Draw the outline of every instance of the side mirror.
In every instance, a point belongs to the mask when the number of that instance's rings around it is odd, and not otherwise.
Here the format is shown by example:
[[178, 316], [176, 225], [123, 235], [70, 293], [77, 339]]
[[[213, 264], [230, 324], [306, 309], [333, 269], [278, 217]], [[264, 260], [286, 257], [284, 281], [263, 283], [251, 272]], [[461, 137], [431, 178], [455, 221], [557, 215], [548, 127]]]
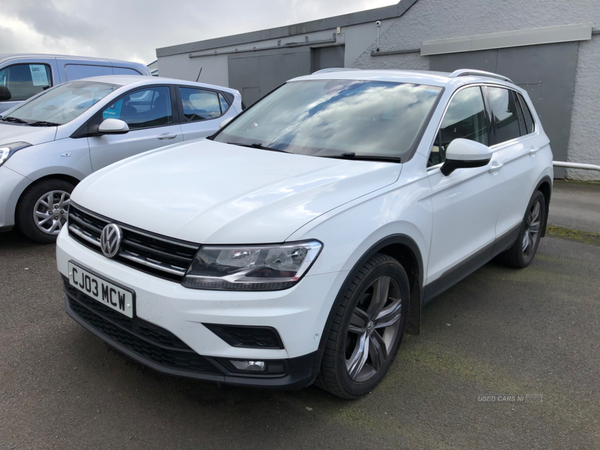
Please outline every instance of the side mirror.
[[10, 90], [5, 86], [0, 86], [0, 101], [5, 101], [10, 100], [12, 96]]
[[122, 120], [109, 118], [104, 120], [98, 127], [98, 132], [102, 134], [124, 134], [129, 132], [129, 128], [126, 122]]
[[224, 127], [230, 123], [233, 119], [235, 117], [231, 117], [223, 121], [219, 124], [219, 127], [220, 129]]
[[492, 155], [490, 148], [478, 142], [460, 138], [456, 138], [449, 145], [446, 152], [446, 161], [440, 169], [443, 175], [448, 176], [455, 170], [461, 168], [470, 168], [486, 166], [490, 162]]

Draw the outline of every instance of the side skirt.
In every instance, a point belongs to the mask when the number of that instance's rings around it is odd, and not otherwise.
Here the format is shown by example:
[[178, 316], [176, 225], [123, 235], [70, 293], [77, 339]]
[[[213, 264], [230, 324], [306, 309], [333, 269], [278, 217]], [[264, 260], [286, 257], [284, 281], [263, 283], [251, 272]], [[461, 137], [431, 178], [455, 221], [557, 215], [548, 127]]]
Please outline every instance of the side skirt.
[[446, 272], [439, 278], [424, 287], [423, 305], [427, 303], [487, 263], [499, 254], [511, 247], [518, 237], [521, 227], [521, 222], [513, 228], [479, 251]]

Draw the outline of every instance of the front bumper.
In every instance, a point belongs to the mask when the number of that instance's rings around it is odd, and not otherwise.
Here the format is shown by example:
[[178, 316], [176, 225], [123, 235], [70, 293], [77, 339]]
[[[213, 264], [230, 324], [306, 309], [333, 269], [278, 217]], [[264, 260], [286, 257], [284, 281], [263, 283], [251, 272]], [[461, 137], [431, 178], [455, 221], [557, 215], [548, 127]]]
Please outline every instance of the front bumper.
[[15, 213], [16, 205], [21, 194], [31, 181], [10, 169], [5, 166], [0, 166], [0, 231], [9, 230], [15, 225]]
[[[319, 346], [324, 326], [343, 274], [335, 273], [307, 276], [295, 286], [284, 291], [252, 292], [208, 291], [188, 289], [175, 282], [164, 280], [123, 265], [88, 249], [70, 238], [65, 227], [57, 240], [57, 265], [65, 280], [64, 287], [66, 294], [65, 309], [74, 320], [110, 345], [145, 365], [165, 373], [206, 380], [245, 385], [300, 388], [310, 384], [318, 373], [320, 361]], [[68, 279], [68, 261], [73, 261], [108, 279], [119, 283], [136, 292], [135, 316], [133, 320], [113, 311], [70, 286]], [[279, 335], [283, 348], [250, 348], [231, 345], [208, 328], [205, 324], [214, 324], [273, 328]], [[230, 360], [266, 361], [267, 367], [276, 369], [260, 373], [242, 373], [231, 366]]]

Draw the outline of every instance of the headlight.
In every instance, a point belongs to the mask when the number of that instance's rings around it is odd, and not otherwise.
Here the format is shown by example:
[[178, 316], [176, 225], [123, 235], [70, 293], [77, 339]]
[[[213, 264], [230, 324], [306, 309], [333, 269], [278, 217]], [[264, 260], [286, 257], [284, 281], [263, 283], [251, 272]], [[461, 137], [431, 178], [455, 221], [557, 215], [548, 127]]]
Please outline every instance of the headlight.
[[17, 151], [27, 147], [31, 146], [31, 144], [24, 142], [16, 142], [10, 144], [0, 145], [0, 166], [11, 156]]
[[203, 246], [196, 255], [182, 282], [184, 286], [196, 289], [219, 290], [279, 290], [291, 287], [306, 273], [322, 249], [322, 244], [318, 241], [313, 240], [279, 245], [257, 246]]

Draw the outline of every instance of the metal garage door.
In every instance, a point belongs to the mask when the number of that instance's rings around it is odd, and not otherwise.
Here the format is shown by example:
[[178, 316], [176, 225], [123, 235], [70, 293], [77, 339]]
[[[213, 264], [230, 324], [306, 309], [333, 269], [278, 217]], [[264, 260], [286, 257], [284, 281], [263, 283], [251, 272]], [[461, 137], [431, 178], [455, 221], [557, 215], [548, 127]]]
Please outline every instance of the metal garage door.
[[312, 48], [308, 46], [292, 48], [285, 48], [228, 56], [229, 74], [229, 86], [240, 91], [246, 105], [249, 106], [288, 80], [295, 77], [309, 74], [323, 68], [344, 66], [344, 46]]
[[240, 91], [246, 105], [249, 106], [289, 79], [297, 76], [309, 74], [311, 67], [311, 55], [309, 47], [295, 48], [259, 52], [255, 52], [239, 55], [230, 55], [228, 59], [229, 71], [229, 86]]
[[[568, 148], [578, 52], [578, 42], [563, 43], [521, 47], [431, 56], [430, 70], [451, 71], [461, 68], [479, 69], [498, 73], [509, 77], [518, 85], [527, 90], [541, 119], [545, 131], [550, 138], [555, 160], [566, 161]], [[564, 178], [564, 169], [555, 169], [555, 177]]]

